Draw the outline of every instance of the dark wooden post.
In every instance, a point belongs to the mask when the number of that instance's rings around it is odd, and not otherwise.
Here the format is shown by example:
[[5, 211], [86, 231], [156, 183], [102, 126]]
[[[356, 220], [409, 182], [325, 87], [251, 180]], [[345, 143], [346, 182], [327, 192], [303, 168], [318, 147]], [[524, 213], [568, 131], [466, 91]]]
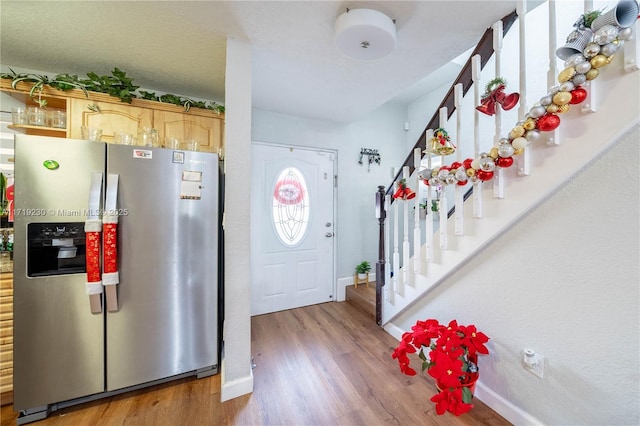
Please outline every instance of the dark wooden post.
[[376, 264], [376, 323], [381, 326], [382, 320], [382, 297], [383, 287], [385, 284], [385, 253], [384, 242], [385, 234], [384, 229], [386, 216], [385, 205], [385, 186], [378, 186], [378, 190], [376, 194], [376, 217], [379, 221], [379, 239], [378, 260]]

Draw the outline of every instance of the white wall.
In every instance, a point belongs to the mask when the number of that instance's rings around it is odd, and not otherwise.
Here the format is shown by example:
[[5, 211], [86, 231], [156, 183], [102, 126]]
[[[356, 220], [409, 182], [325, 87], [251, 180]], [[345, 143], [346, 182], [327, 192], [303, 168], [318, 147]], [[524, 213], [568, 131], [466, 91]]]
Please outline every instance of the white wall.
[[[332, 149], [338, 151], [337, 226], [336, 234], [337, 244], [337, 278], [353, 277], [354, 267], [363, 260], [368, 260], [373, 266], [378, 259], [378, 223], [375, 217], [375, 194], [378, 185], [388, 185], [392, 178], [392, 167], [403, 162], [406, 155], [403, 125], [406, 118], [404, 106], [389, 104], [369, 114], [363, 119], [348, 125], [293, 116], [257, 109], [253, 109], [252, 132], [252, 140], [278, 144]], [[376, 149], [381, 153], [382, 161], [380, 166], [373, 164], [369, 173], [366, 165], [358, 165], [359, 153], [362, 147]]]
[[221, 400], [224, 401], [251, 392], [253, 388], [253, 379], [251, 367], [251, 349], [250, 296], [250, 277], [248, 271], [250, 267], [250, 216], [249, 195], [250, 187], [246, 172], [250, 170], [251, 86], [251, 49], [249, 43], [228, 37], [227, 44], [225, 102], [228, 109], [225, 114], [225, 177], [226, 183], [224, 221], [225, 243], [224, 263], [225, 271], [225, 311], [223, 336], [224, 340], [221, 374]]
[[[637, 161], [640, 156], [640, 127], [636, 126], [614, 147], [578, 176], [453, 275], [421, 302], [421, 307], [406, 313], [397, 323], [406, 330], [419, 318], [455, 319], [464, 324], [475, 324], [492, 338], [488, 346], [491, 354], [480, 359], [481, 379], [484, 385], [544, 424], [569, 425], [627, 425], [639, 423], [638, 402], [640, 398], [638, 361], [640, 325], [639, 282], [639, 184]], [[546, 357], [545, 376], [542, 380], [525, 371], [520, 362], [521, 350], [529, 346]]]

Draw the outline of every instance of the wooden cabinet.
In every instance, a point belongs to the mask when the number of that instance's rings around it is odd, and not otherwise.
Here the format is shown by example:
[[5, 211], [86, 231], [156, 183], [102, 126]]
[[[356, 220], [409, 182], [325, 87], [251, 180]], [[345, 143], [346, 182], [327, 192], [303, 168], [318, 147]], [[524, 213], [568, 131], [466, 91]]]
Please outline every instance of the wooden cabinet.
[[161, 142], [166, 137], [172, 137], [180, 139], [184, 145], [190, 140], [195, 140], [199, 142], [199, 151], [210, 152], [218, 152], [221, 147], [222, 141], [222, 137], [223, 121], [221, 117], [217, 117], [203, 116], [191, 114], [163, 111], [154, 111], [153, 127], [157, 129]]
[[[47, 107], [66, 111], [67, 120], [66, 128], [53, 128], [41, 126], [13, 125], [12, 129], [28, 134], [55, 137], [81, 139], [81, 126], [102, 128], [102, 139], [107, 142], [113, 142], [115, 133], [119, 131], [129, 133], [136, 137], [138, 128], [145, 127], [154, 128], [158, 130], [160, 144], [163, 145], [165, 136], [179, 138], [185, 146], [189, 140], [199, 141], [199, 151], [223, 153], [224, 144], [224, 115], [211, 110], [194, 108], [187, 112], [180, 106], [159, 102], [134, 98], [131, 104], [123, 103], [118, 99], [105, 94], [90, 92], [88, 97], [80, 90], [61, 91], [45, 86], [41, 97], [47, 101]], [[18, 99], [27, 106], [36, 104], [28, 95], [33, 84], [20, 82], [15, 89], [11, 87], [11, 81], [7, 79], [0, 79], [0, 90]]]
[[70, 112], [68, 115], [69, 137], [75, 139], [81, 139], [81, 126], [102, 129], [102, 140], [108, 142], [114, 142], [115, 132], [123, 132], [131, 134], [135, 137], [137, 133], [137, 129], [143, 127], [154, 128], [153, 117], [153, 109], [135, 107], [125, 103], [120, 104], [81, 99], [70, 99]]
[[13, 379], [13, 280], [13, 274], [10, 272], [4, 272], [0, 274], [0, 384], [1, 404], [12, 403]]

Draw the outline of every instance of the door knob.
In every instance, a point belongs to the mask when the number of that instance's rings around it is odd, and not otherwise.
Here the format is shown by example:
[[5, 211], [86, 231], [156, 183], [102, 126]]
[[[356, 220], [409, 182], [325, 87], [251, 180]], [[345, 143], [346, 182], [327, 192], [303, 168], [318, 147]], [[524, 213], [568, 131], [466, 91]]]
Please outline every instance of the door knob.
[[333, 233], [329, 232], [328, 231], [325, 235], [325, 237], [330, 238], [333, 236]]
[[326, 222], [328, 223], [325, 223], [325, 227], [331, 227], [332, 224], [330, 222]]

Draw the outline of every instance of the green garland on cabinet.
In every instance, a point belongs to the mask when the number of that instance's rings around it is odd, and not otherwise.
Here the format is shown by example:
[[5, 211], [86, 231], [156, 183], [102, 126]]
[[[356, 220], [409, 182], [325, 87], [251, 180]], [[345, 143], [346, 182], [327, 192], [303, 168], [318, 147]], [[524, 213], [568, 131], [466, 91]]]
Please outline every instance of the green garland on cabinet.
[[188, 98], [170, 94], [158, 96], [154, 93], [140, 90], [136, 92], [139, 87], [133, 84], [133, 79], [127, 76], [125, 72], [115, 67], [110, 75], [100, 76], [93, 72], [87, 73], [87, 79], [82, 79], [77, 76], [66, 73], [50, 77], [38, 74], [18, 74], [10, 68], [11, 73], [0, 73], [0, 78], [12, 80], [11, 86], [15, 89], [18, 83], [23, 82], [33, 83], [29, 96], [42, 107], [46, 106], [46, 99], [42, 99], [42, 92], [45, 85], [64, 91], [75, 89], [82, 90], [88, 98], [88, 92], [104, 93], [117, 98], [126, 103], [131, 103], [133, 98], [139, 98], [182, 106], [187, 113], [193, 107], [212, 110], [218, 113], [224, 113], [226, 107], [215, 102], [194, 101]]

